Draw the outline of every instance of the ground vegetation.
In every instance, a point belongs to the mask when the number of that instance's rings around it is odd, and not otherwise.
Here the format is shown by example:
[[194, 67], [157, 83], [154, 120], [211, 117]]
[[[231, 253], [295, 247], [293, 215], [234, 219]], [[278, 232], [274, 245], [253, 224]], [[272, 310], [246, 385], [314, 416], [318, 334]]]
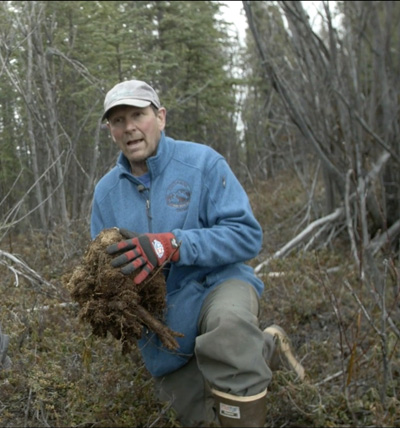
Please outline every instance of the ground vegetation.
[[[248, 28], [244, 47], [227, 32], [228, 24], [221, 19], [219, 2], [116, 1], [110, 2], [9, 1], [0, 3], [0, 280], [2, 331], [10, 335], [11, 370], [0, 372], [0, 427], [179, 426], [169, 404], [156, 401], [152, 392], [152, 383], [132, 339], [129, 343], [114, 328], [101, 328], [85, 315], [89, 300], [70, 284], [71, 277], [89, 253], [89, 223], [94, 184], [114, 165], [118, 153], [100, 119], [105, 92], [117, 82], [132, 78], [145, 79], [155, 87], [168, 111], [167, 135], [211, 145], [225, 157], [247, 192], [265, 235], [259, 256], [249, 262], [266, 285], [261, 301], [261, 328], [275, 321], [287, 330], [308, 375], [303, 383], [284, 372], [276, 372], [269, 390], [267, 426], [400, 426], [399, 405], [400, 278], [399, 273], [400, 200], [399, 159], [399, 48], [400, 3], [392, 1], [360, 2], [320, 2], [318, 11], [311, 20], [304, 1], [242, 2]], [[149, 307], [135, 294], [136, 309]], [[93, 285], [92, 281], [84, 281], [83, 291]]]
[[[79, 308], [63, 282], [81, 262], [87, 249], [88, 233], [86, 225], [72, 235], [66, 235], [60, 230], [49, 239], [34, 230], [28, 240], [35, 245], [26, 245], [28, 236], [14, 236], [10, 244], [17, 260], [6, 259], [3, 251], [0, 288], [3, 299], [0, 323], [11, 339], [9, 353], [13, 362], [12, 370], [0, 372], [0, 427], [117, 427], [146, 426], [180, 427], [169, 404], [154, 399], [151, 380], [134, 345], [129, 353], [122, 353], [123, 342], [109, 333], [101, 337], [94, 334], [91, 325], [79, 318]], [[371, 297], [375, 291], [365, 287], [351, 257], [351, 250], [344, 236], [339, 235], [326, 246], [307, 251], [304, 244], [284, 257], [272, 259], [259, 273], [266, 286], [261, 301], [261, 328], [275, 322], [287, 329], [297, 354], [306, 370], [306, 378], [302, 382], [289, 372], [276, 371], [268, 392], [268, 411], [266, 426], [397, 426], [400, 421], [398, 389], [400, 369], [399, 340], [388, 319], [398, 325], [399, 280], [396, 259], [387, 254], [379, 258], [385, 266], [385, 305], [381, 308]], [[265, 236], [265, 245], [259, 257], [248, 262], [255, 267], [296, 235], [296, 223], [306, 200], [302, 187], [294, 174], [285, 173], [275, 179], [259, 182], [249, 192], [253, 208], [262, 225]]]

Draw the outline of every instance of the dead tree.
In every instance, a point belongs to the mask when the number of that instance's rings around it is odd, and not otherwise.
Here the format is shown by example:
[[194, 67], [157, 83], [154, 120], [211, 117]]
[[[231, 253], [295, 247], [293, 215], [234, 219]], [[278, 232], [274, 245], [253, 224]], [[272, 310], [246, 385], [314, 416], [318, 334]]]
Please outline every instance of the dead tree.
[[[347, 209], [347, 219], [350, 215], [355, 240], [367, 248], [369, 242], [397, 222], [400, 217], [400, 184], [397, 110], [399, 101], [398, 62], [393, 59], [390, 50], [393, 35], [398, 34], [399, 22], [390, 16], [400, 12], [399, 7], [390, 2], [380, 3], [378, 12], [375, 4], [364, 2], [345, 2], [343, 16], [347, 23], [346, 29], [335, 27], [333, 16], [328, 2], [323, 2], [323, 38], [315, 32], [300, 1], [277, 2], [287, 22], [285, 38], [287, 50], [280, 54], [286, 58], [288, 70], [282, 70], [282, 62], [277, 65], [277, 55], [273, 56], [270, 40], [263, 36], [263, 29], [267, 22], [260, 23], [252, 9], [263, 7], [267, 2], [256, 2], [243, 1], [250, 30], [255, 42], [266, 81], [270, 82], [286, 109], [289, 116], [300, 132], [304, 143], [310, 147], [321, 164], [324, 178], [327, 215], [346, 205], [346, 194], [357, 192]], [[376, 165], [380, 165], [378, 174], [372, 173]], [[390, 238], [395, 242], [399, 234], [392, 234]], [[372, 67], [370, 75], [363, 71]], [[372, 63], [366, 63], [368, 57]]]

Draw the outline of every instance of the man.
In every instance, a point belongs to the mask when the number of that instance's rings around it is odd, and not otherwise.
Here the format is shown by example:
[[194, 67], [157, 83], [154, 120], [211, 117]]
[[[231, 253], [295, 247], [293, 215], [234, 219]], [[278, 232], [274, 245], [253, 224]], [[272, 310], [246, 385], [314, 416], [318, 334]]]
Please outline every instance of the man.
[[258, 254], [262, 241], [262, 231], [252, 212], [247, 195], [222, 156], [206, 145], [172, 139], [165, 135], [166, 112], [153, 88], [143, 81], [133, 80], [117, 84], [107, 93], [104, 104], [104, 114], [112, 139], [121, 151], [116, 166], [100, 180], [95, 189], [91, 222], [91, 232], [93, 240], [103, 228], [118, 227], [126, 239], [107, 248], [107, 252], [115, 255], [112, 264], [126, 274], [139, 271], [134, 281], [139, 284], [158, 266], [164, 266], [167, 291], [167, 307], [165, 322], [173, 330], [183, 333], [184, 337], [178, 338], [179, 348], [175, 353], [163, 347], [156, 335], [144, 331], [138, 344], [146, 366], [154, 378], [158, 397], [171, 402], [181, 423], [186, 427], [218, 421], [223, 426], [263, 426], [266, 416], [265, 397], [273, 368], [280, 368], [281, 358], [287, 367], [295, 370], [300, 377], [304, 377], [304, 370], [291, 353], [286, 334], [277, 326], [271, 326], [263, 332], [259, 327], [259, 301], [264, 285], [246, 262]]

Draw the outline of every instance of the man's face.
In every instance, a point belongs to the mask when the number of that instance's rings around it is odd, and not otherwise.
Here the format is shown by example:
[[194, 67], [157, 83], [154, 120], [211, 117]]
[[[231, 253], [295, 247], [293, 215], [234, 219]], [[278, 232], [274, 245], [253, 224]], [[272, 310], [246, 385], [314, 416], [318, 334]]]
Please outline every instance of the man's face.
[[121, 105], [113, 108], [108, 117], [108, 126], [113, 140], [129, 161], [134, 175], [140, 175], [147, 171], [146, 159], [156, 153], [162, 130], [165, 128], [166, 110], [161, 107], [156, 113], [151, 106], [143, 108]]

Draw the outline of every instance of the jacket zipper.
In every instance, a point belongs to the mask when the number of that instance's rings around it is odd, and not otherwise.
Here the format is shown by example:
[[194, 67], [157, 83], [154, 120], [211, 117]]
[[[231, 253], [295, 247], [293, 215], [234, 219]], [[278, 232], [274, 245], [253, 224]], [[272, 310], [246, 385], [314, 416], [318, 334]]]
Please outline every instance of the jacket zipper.
[[150, 211], [151, 206], [150, 201], [150, 188], [145, 187], [142, 183], [141, 183], [137, 185], [137, 189], [138, 189], [140, 195], [144, 198], [146, 207], [146, 217], [147, 215], [149, 233], [152, 233], [152, 219]]
[[150, 212], [150, 199], [151, 198], [147, 197], [146, 202], [146, 214], [148, 219], [149, 229], [150, 234], [152, 231], [152, 218]]

